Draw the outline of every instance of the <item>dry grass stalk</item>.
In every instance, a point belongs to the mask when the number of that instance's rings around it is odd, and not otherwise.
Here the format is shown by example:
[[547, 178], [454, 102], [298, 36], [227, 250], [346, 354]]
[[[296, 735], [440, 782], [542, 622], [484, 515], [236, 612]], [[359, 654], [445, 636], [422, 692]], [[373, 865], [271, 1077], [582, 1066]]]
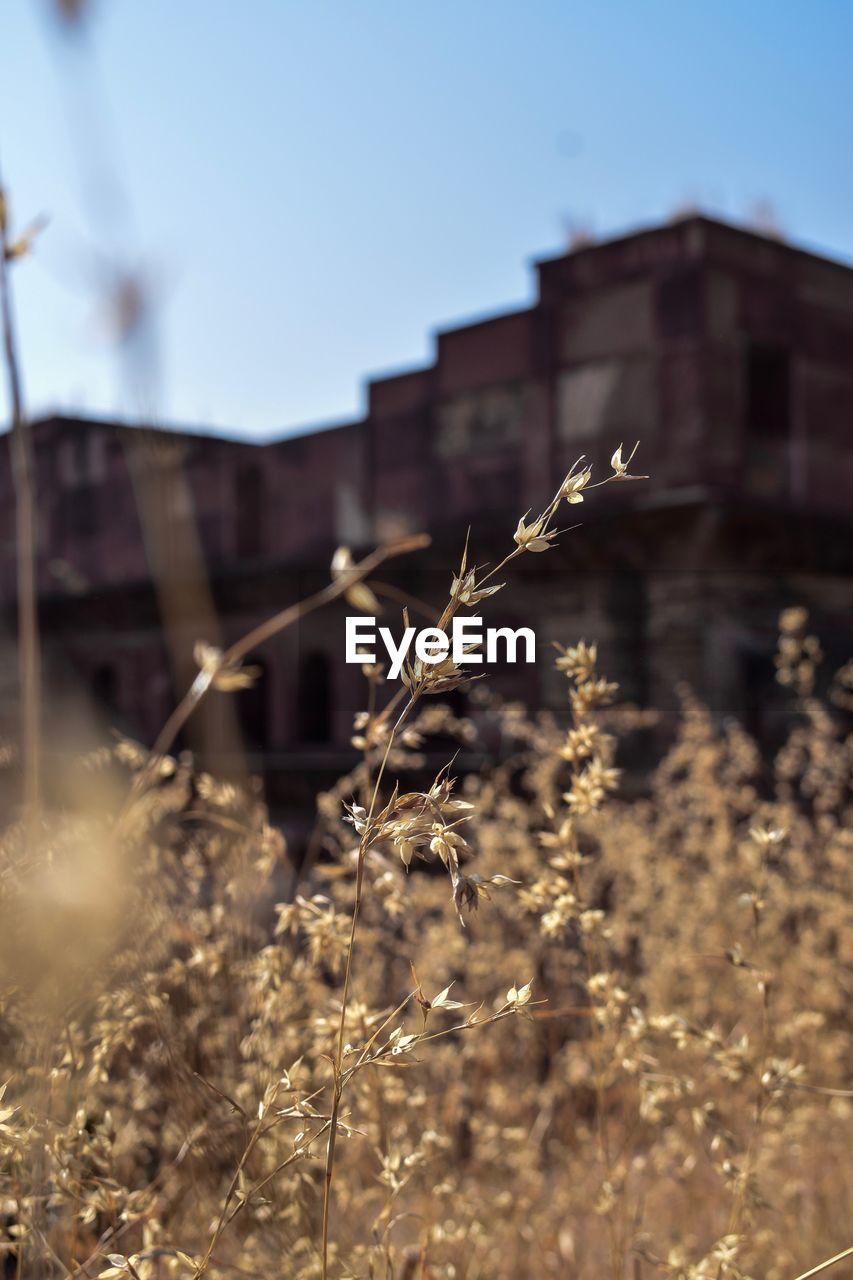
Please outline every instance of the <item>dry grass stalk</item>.
[[36, 533], [34, 475], [28, 427], [24, 409], [23, 392], [11, 290], [10, 265], [26, 254], [38, 229], [37, 223], [18, 236], [12, 236], [8, 203], [0, 174], [0, 311], [11, 416], [10, 450], [16, 499], [16, 539], [18, 646], [21, 692], [21, 748], [24, 784], [24, 802], [32, 836], [37, 818], [40, 792], [40, 712], [41, 668], [37, 600], [36, 565]]

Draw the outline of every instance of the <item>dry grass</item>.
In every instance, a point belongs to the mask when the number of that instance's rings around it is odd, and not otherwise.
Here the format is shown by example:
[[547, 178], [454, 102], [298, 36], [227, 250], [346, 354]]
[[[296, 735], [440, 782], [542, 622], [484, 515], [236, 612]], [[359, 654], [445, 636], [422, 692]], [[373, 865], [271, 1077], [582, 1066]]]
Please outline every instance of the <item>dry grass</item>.
[[[533, 717], [473, 686], [471, 719], [457, 720], [439, 702], [465, 675], [451, 664], [410, 667], [394, 690], [376, 669], [365, 671], [368, 707], [355, 726], [362, 762], [318, 801], [311, 859], [294, 891], [287, 853], [258, 796], [200, 774], [167, 754], [174, 731], [204, 696], [225, 696], [252, 677], [238, 663], [258, 639], [225, 654], [202, 647], [200, 676], [151, 755], [128, 742], [89, 758], [77, 809], [7, 831], [2, 843], [2, 1078], [9, 1077], [0, 1130], [1, 1256], [6, 1276], [263, 1277], [648, 1277], [789, 1280], [849, 1245], [850, 1165], [850, 808], [849, 671], [841, 673], [829, 706], [812, 695], [818, 649], [801, 610], [783, 616], [777, 675], [791, 689], [791, 733], [763, 792], [759, 751], [736, 725], [720, 732], [687, 694], [676, 742], [637, 801], [618, 799], [617, 739], [632, 723], [597, 666], [596, 646], [579, 643], [555, 655], [566, 682], [566, 715]], [[421, 793], [397, 786], [430, 734], [451, 733], [468, 743], [497, 719], [508, 753], [487, 772], [455, 783], [446, 769]], [[536, 520], [519, 522], [508, 561], [550, 549], [559, 508], [595, 486], [579, 466]], [[504, 565], [481, 575], [464, 555], [440, 624], [487, 599]], [[365, 605], [375, 556], [358, 566], [338, 556], [330, 592]], [[265, 635], [293, 621], [299, 609], [272, 621]]]

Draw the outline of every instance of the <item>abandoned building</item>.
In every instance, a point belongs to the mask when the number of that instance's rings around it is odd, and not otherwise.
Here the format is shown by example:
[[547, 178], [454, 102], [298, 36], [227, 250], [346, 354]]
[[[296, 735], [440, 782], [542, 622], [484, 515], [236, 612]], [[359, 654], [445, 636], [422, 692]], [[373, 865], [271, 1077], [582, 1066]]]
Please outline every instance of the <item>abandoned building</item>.
[[[559, 705], [564, 692], [550, 665], [551, 641], [598, 640], [603, 671], [620, 681], [625, 698], [670, 712], [680, 682], [689, 684], [718, 717], [735, 715], [760, 735], [774, 713], [772, 658], [780, 607], [806, 604], [830, 661], [853, 655], [853, 269], [796, 247], [698, 215], [538, 262], [536, 301], [529, 307], [439, 332], [431, 365], [369, 382], [366, 415], [358, 421], [261, 444], [63, 416], [32, 423], [39, 526], [38, 569], [49, 726], [60, 726], [62, 707], [150, 743], [194, 673], [192, 649], [197, 638], [224, 643], [328, 581], [332, 552], [342, 543], [358, 552], [407, 531], [428, 531], [432, 547], [386, 566], [386, 617], [399, 622], [399, 593], [432, 603], [445, 600], [469, 525], [475, 562], [494, 563], [508, 550], [519, 515], [544, 504], [582, 453], [604, 474], [615, 446], [641, 441], [634, 467], [650, 477], [643, 483], [608, 486], [566, 512], [582, 521], [548, 555], [524, 557], [506, 590], [481, 608], [493, 625], [533, 626], [540, 652], [538, 663], [495, 671], [496, 688], [537, 705]], [[233, 704], [252, 767], [279, 778], [346, 766], [354, 712], [364, 704], [363, 677], [343, 660], [345, 606], [335, 606], [278, 637], [257, 655], [262, 679]], [[14, 734], [14, 494], [7, 449], [0, 465], [0, 600], [4, 615], [4, 733]]]

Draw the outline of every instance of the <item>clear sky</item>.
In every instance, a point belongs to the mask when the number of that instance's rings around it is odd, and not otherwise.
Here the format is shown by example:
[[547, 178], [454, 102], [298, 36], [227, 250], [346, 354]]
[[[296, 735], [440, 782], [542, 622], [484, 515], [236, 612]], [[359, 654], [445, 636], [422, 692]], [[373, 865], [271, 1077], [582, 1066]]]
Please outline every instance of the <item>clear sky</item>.
[[789, 237], [853, 261], [853, 4], [846, 0], [427, 0], [94, 0], [87, 28], [68, 40], [48, 18], [49, 0], [2, 0], [0, 19], [0, 164], [20, 222], [42, 211], [51, 217], [34, 257], [14, 270], [29, 408], [34, 413], [56, 408], [135, 416], [141, 408], [134, 382], [106, 340], [101, 295], [112, 263], [142, 270], [157, 301], [159, 362], [145, 364], [148, 397], [165, 420], [267, 435], [359, 413], [367, 375], [421, 362], [430, 355], [434, 328], [527, 302], [533, 289], [530, 262], [564, 247], [569, 226], [585, 226], [603, 235], [664, 218], [688, 203], [742, 221], [766, 201]]

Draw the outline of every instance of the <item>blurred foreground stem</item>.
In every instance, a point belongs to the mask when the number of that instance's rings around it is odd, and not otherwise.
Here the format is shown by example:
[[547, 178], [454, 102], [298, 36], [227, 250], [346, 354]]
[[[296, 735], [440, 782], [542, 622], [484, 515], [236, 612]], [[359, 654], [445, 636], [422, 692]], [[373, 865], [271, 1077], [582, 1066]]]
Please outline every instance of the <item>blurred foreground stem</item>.
[[16, 501], [16, 554], [18, 653], [21, 693], [21, 729], [24, 807], [28, 832], [32, 835], [39, 803], [40, 711], [41, 668], [36, 590], [36, 554], [35, 502], [31, 444], [23, 407], [22, 382], [18, 357], [9, 266], [17, 251], [9, 241], [6, 199], [0, 182], [0, 311], [2, 315], [3, 343], [11, 414], [10, 451]]

